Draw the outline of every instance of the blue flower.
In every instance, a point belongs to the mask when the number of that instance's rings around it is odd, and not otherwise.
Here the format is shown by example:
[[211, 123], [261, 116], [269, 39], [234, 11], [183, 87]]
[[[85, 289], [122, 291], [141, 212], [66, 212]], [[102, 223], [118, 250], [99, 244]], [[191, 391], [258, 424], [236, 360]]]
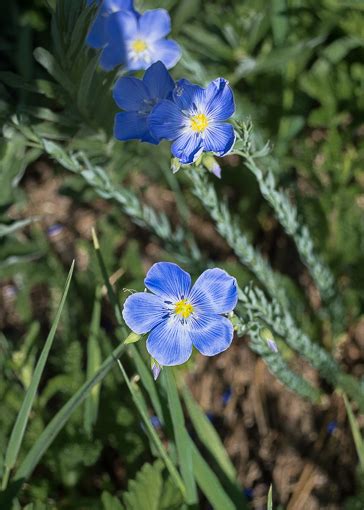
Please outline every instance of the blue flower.
[[89, 46], [96, 49], [104, 48], [108, 43], [109, 33], [108, 28], [109, 18], [112, 13], [120, 11], [130, 11], [135, 12], [133, 4], [133, 0], [106, 0], [100, 1], [96, 0], [88, 0], [87, 5], [89, 6], [95, 3], [100, 4], [97, 14], [88, 34], [86, 41]]
[[221, 269], [210, 269], [203, 272], [191, 289], [191, 276], [174, 263], [162, 262], [153, 265], [145, 279], [145, 286], [153, 293], [141, 292], [133, 294], [126, 299], [123, 310], [123, 316], [126, 323], [137, 334], [149, 334], [147, 341], [147, 349], [150, 355], [162, 366], [178, 365], [187, 361], [191, 355], [193, 345], [204, 355], [212, 356], [222, 352], [230, 346], [233, 338], [233, 327], [229, 319], [223, 316], [233, 310], [238, 300], [236, 280]]
[[181, 56], [181, 50], [179, 45], [175, 41], [164, 39], [171, 32], [171, 21], [168, 12], [164, 9], [146, 10], [142, 15], [129, 11], [124, 10], [111, 15], [109, 18], [109, 23], [108, 27], [110, 34], [108, 37], [108, 45], [105, 50], [109, 55], [109, 69], [124, 61], [116, 62], [119, 57], [115, 57], [112, 53], [119, 55], [120, 35], [121, 34], [126, 51], [126, 67], [130, 70], [137, 70], [146, 69], [153, 63], [159, 61], [163, 62], [168, 69], [172, 68], [178, 61]]
[[148, 115], [154, 106], [161, 100], [170, 96], [174, 88], [174, 83], [165, 66], [161, 62], [157, 62], [148, 68], [144, 75], [143, 80], [132, 77], [122, 77], [116, 83], [113, 92], [113, 96], [118, 106], [127, 111], [121, 112], [116, 114], [115, 119], [114, 134], [117, 139], [122, 140], [138, 139], [147, 142], [157, 144], [159, 141], [150, 134], [147, 122]]
[[155, 107], [149, 118], [149, 125], [152, 135], [159, 140], [164, 139], [173, 141], [171, 149], [173, 155], [179, 159], [182, 164], [189, 164], [195, 161], [204, 152], [212, 152], [218, 156], [223, 156], [231, 150], [235, 141], [235, 133], [232, 125], [225, 122], [233, 115], [235, 108], [233, 93], [226, 80], [222, 78], [217, 78], [205, 89], [193, 84], [186, 80], [180, 80], [174, 90], [172, 100], [163, 100]]

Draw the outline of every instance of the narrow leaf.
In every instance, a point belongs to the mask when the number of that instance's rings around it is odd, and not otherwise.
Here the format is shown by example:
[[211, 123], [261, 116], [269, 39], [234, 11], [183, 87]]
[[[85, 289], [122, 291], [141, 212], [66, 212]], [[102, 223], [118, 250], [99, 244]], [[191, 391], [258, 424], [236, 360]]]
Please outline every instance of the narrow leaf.
[[27, 424], [29, 416], [38, 388], [41, 377], [51, 348], [65, 302], [68, 292], [74, 268], [74, 261], [70, 269], [66, 282], [61, 301], [54, 320], [49, 334], [37, 363], [31, 383], [27, 391], [12, 431], [6, 454], [5, 461], [6, 472], [9, 472], [15, 465]]
[[346, 409], [347, 412], [355, 446], [359, 460], [361, 470], [364, 474], [364, 441], [360, 431], [358, 423], [353, 413], [351, 406], [345, 393], [343, 393], [343, 397]]
[[166, 382], [166, 386], [169, 406], [174, 430], [174, 437], [177, 449], [178, 457], [182, 475], [186, 488], [186, 502], [190, 504], [196, 503], [198, 499], [196, 486], [194, 477], [190, 439], [185, 424], [183, 412], [179, 397], [173, 372], [173, 369], [166, 367], [164, 370], [164, 377]]

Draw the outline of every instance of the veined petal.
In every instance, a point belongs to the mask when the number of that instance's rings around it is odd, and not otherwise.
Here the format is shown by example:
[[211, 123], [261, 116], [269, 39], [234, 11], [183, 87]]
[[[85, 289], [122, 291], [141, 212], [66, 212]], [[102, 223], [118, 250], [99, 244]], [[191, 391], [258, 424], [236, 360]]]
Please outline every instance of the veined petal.
[[120, 112], [115, 115], [114, 132], [115, 138], [122, 141], [133, 140], [135, 139], [155, 144], [159, 143], [150, 133], [147, 124], [147, 117], [134, 112]]
[[158, 61], [150, 66], [146, 71], [143, 78], [143, 82], [148, 91], [149, 97], [153, 99], [165, 99], [172, 91], [174, 87], [174, 81], [168, 72], [165, 65], [160, 61]]
[[121, 77], [116, 83], [113, 90], [113, 97], [118, 106], [123, 109], [129, 111], [136, 111], [134, 112], [141, 111], [144, 100], [149, 100], [148, 90], [143, 81], [133, 77]]
[[156, 295], [145, 292], [139, 292], [129, 296], [125, 301], [122, 313], [124, 319], [129, 328], [137, 334], [143, 334], [148, 332], [162, 321], [167, 316], [168, 312], [162, 300]]
[[224, 156], [233, 148], [235, 141], [236, 136], [232, 125], [227, 123], [223, 123], [219, 124], [212, 124], [208, 126], [204, 133], [205, 134], [204, 141], [204, 150], [207, 152], [212, 152], [218, 156]]
[[171, 29], [171, 20], [168, 11], [160, 8], [160, 9], [147, 10], [140, 16], [139, 21], [139, 32], [142, 39], [144, 38], [150, 41], [156, 41], [163, 38], [170, 33]]
[[203, 142], [201, 137], [199, 133], [195, 133], [190, 130], [186, 130], [175, 140], [171, 147], [171, 151], [173, 155], [179, 159], [182, 164], [188, 164], [192, 163], [199, 157], [203, 150]]
[[160, 262], [153, 265], [148, 272], [144, 281], [146, 287], [152, 292], [153, 292], [169, 304], [171, 304], [186, 298], [189, 293], [191, 285], [191, 278], [189, 274], [183, 270], [176, 264], [168, 262]]
[[149, 353], [161, 366], [172, 366], [185, 363], [191, 355], [192, 351], [192, 343], [186, 327], [181, 320], [173, 316], [168, 319], [163, 321], [154, 328], [150, 333], [147, 340], [146, 346]]
[[182, 110], [187, 110], [191, 116], [195, 113], [203, 113], [205, 108], [205, 89], [197, 85], [191, 83], [185, 79], [180, 79], [176, 84], [175, 90], [173, 92], [173, 99], [176, 104]]
[[178, 43], [172, 40], [161, 39], [153, 43], [153, 60], [159, 60], [163, 62], [167, 69], [169, 69], [175, 66], [181, 57], [181, 48]]
[[196, 308], [206, 309], [206, 305], [214, 310], [215, 313], [219, 314], [231, 312], [235, 307], [238, 300], [238, 296], [236, 279], [224, 271], [218, 268], [205, 270], [196, 281], [191, 290], [189, 297], [189, 299]]
[[177, 106], [171, 100], [162, 100], [154, 107], [148, 119], [149, 128], [153, 136], [159, 140], [163, 139], [174, 140], [180, 135], [185, 123], [185, 119], [182, 113]]
[[200, 316], [195, 320], [189, 324], [189, 335], [193, 344], [203, 355], [212, 356], [220, 353], [226, 350], [231, 344], [234, 333], [233, 327], [230, 321], [226, 318], [220, 315], [206, 315], [208, 314]]
[[223, 121], [229, 119], [233, 114], [235, 110], [235, 104], [232, 90], [229, 85], [227, 80], [221, 78], [217, 78], [210, 83], [206, 90], [206, 114], [214, 121]]

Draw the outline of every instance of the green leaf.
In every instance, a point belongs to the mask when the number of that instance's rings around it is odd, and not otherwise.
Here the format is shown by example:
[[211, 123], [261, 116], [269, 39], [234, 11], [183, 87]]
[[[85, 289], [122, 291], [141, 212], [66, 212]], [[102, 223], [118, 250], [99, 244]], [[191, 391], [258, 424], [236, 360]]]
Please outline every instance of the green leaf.
[[149, 417], [146, 413], [146, 404], [143, 396], [138, 388], [133, 387], [129, 378], [126, 373], [124, 368], [119, 359], [118, 361], [118, 365], [133, 399], [139, 413], [143, 421], [145, 428], [157, 450], [164, 462], [168, 470], [176, 485], [184, 496], [186, 492], [184, 484], [178, 472], [166, 451], [160, 439], [153, 426], [151, 425]]
[[269, 490], [268, 495], [267, 506], [267, 510], [273, 510], [272, 492], [272, 486], [271, 484]]
[[0, 238], [1, 238], [8, 235], [13, 233], [21, 229], [39, 219], [38, 217], [32, 217], [21, 220], [15, 221], [13, 223], [9, 224], [0, 224]]
[[14, 466], [16, 462], [17, 458], [28, 421], [30, 412], [36, 395], [41, 377], [51, 348], [65, 302], [68, 292], [74, 268], [74, 261], [70, 269], [66, 282], [61, 301], [59, 306], [49, 334], [43, 348], [35, 369], [31, 383], [27, 391], [11, 434], [5, 458], [5, 473], [3, 481], [3, 488], [6, 488], [7, 482], [7, 477]]
[[101, 497], [101, 501], [103, 505], [103, 510], [125, 510], [124, 507], [116, 497], [111, 495], [108, 491], [104, 491]]
[[364, 441], [360, 431], [358, 423], [353, 413], [351, 406], [345, 393], [343, 393], [343, 397], [345, 405], [349, 420], [350, 427], [352, 432], [353, 438], [359, 461], [361, 471], [364, 473]]
[[50, 446], [69, 418], [72, 414], [84, 401], [91, 392], [93, 387], [103, 380], [106, 375], [114, 365], [115, 359], [119, 357], [125, 348], [124, 344], [120, 344], [103, 363], [91, 379], [88, 379], [82, 386], [62, 408], [55, 416], [47, 426], [42, 433], [27, 455], [25, 459], [17, 471], [14, 480], [27, 479], [31, 474], [41, 458]]
[[74, 86], [72, 82], [60, 67], [51, 53], [45, 49], [39, 47], [34, 50], [34, 57], [38, 63], [44, 67], [48, 72], [69, 94], [73, 95], [74, 91]]
[[[101, 361], [101, 352], [99, 343], [100, 333], [101, 305], [101, 289], [99, 286], [96, 290], [92, 315], [90, 332], [88, 340], [87, 353], [87, 379], [89, 379], [97, 372], [100, 367]], [[100, 390], [100, 385], [95, 385], [90, 394], [87, 398], [85, 404], [84, 426], [88, 435], [91, 435], [93, 426], [96, 422], [98, 413]]]
[[196, 503], [198, 499], [196, 486], [194, 477], [190, 439], [185, 424], [183, 412], [178, 393], [172, 367], [165, 367], [163, 371], [163, 376], [165, 380], [167, 392], [169, 408], [171, 415], [174, 432], [174, 437], [177, 449], [178, 458], [182, 475], [186, 488], [186, 501], [188, 504], [192, 504]]
[[[198, 450], [195, 444], [191, 440], [192, 454], [195, 476], [199, 487], [215, 510], [236, 510], [236, 506], [226, 493], [218, 478], [204, 459]], [[241, 507], [242, 510], [245, 507]]]
[[180, 510], [182, 502], [180, 494], [174, 490], [169, 490], [171, 487], [170, 480], [164, 481], [162, 474], [164, 466], [162, 462], [158, 460], [153, 465], [145, 464], [138, 473], [135, 479], [128, 482], [128, 491], [122, 496], [127, 510]]
[[235, 481], [236, 479], [236, 471], [215, 429], [202, 410], [195, 400], [194, 400], [187, 387], [185, 386], [182, 391], [184, 400], [190, 417], [199, 439], [215, 459], [221, 468], [230, 480]]

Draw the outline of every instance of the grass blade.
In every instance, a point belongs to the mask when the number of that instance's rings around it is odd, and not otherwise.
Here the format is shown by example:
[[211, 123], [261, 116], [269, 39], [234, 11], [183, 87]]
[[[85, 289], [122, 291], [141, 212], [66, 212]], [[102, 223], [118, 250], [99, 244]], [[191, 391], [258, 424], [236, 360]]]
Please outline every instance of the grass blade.
[[6, 488], [10, 472], [16, 462], [28, 421], [30, 412], [36, 395], [41, 377], [51, 348], [68, 292], [74, 268], [74, 263], [73, 261], [68, 275], [61, 300], [54, 320], [49, 334], [47, 338], [36, 366], [31, 382], [24, 399], [11, 434], [5, 458], [5, 471], [2, 485], [2, 489]]
[[89, 379], [81, 387], [62, 408], [55, 416], [47, 426], [29, 452], [21, 465], [17, 471], [15, 477], [16, 480], [29, 478], [29, 477], [43, 455], [52, 443], [67, 421], [72, 414], [84, 401], [88, 397], [94, 386], [100, 383], [113, 366], [116, 359], [126, 349], [123, 343], [118, 346], [102, 364], [97, 372]]
[[165, 367], [163, 371], [163, 377], [165, 378], [169, 407], [171, 415], [174, 432], [174, 437], [176, 445], [179, 462], [182, 475], [186, 488], [186, 502], [189, 504], [194, 504], [198, 501], [197, 492], [193, 470], [191, 446], [190, 439], [185, 424], [183, 412], [179, 397], [173, 372], [173, 368]]
[[267, 506], [267, 510], [273, 510], [273, 506], [272, 493], [272, 486], [271, 484], [269, 490], [268, 495]]
[[190, 444], [191, 444], [192, 455], [194, 470], [197, 482], [201, 490], [204, 494], [211, 505], [213, 506], [214, 510], [236, 510], [236, 506], [224, 490], [218, 478], [204, 459], [198, 450], [195, 444], [191, 440]]
[[[101, 361], [101, 352], [99, 344], [101, 311], [101, 288], [97, 286], [96, 290], [93, 310], [91, 322], [90, 332], [88, 340], [87, 353], [87, 379], [90, 379], [97, 371], [100, 367]], [[100, 385], [93, 386], [93, 388], [85, 403], [84, 426], [87, 434], [91, 437], [93, 425], [96, 423], [98, 412], [100, 389]]]
[[343, 397], [352, 433], [355, 446], [359, 460], [360, 469], [364, 474], [364, 440], [361, 434], [358, 423], [354, 415], [350, 404], [346, 395], [343, 392]]
[[185, 498], [186, 490], [184, 484], [178, 472], [166, 451], [161, 441], [152, 425], [148, 416], [145, 411], [146, 405], [141, 392], [136, 393], [131, 383], [120, 360], [118, 360], [118, 365], [136, 406], [139, 413], [144, 423], [145, 428], [147, 431], [165, 464], [171, 476]]
[[215, 429], [194, 399], [190, 393], [187, 387], [184, 387], [182, 391], [184, 400], [193, 425], [200, 440], [215, 459], [228, 478], [232, 481], [236, 482], [236, 471]]

